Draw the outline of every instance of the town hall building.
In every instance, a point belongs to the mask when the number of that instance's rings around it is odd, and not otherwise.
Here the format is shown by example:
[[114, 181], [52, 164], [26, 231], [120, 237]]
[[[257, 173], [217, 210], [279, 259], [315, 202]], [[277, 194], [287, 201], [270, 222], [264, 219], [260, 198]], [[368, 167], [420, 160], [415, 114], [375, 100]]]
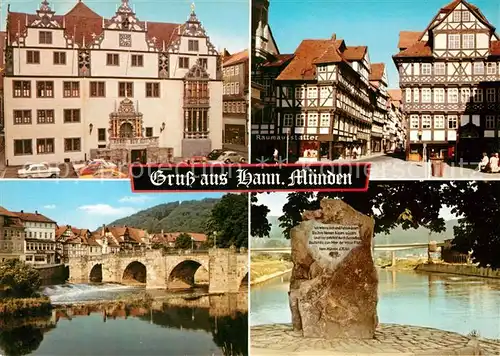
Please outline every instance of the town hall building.
[[138, 18], [127, 0], [122, 0], [114, 16], [107, 20], [80, 1], [65, 15], [56, 15], [47, 0], [43, 0], [35, 14], [30, 14], [8, 11], [6, 34], [4, 91], [6, 158], [7, 165], [47, 162], [51, 163], [74, 162], [97, 158], [105, 158], [118, 163], [125, 163], [139, 161], [153, 163], [167, 162], [175, 157], [188, 157], [205, 154], [222, 146], [222, 107], [223, 91], [221, 58], [198, 18], [193, 5], [187, 21], [183, 24], [150, 22]]

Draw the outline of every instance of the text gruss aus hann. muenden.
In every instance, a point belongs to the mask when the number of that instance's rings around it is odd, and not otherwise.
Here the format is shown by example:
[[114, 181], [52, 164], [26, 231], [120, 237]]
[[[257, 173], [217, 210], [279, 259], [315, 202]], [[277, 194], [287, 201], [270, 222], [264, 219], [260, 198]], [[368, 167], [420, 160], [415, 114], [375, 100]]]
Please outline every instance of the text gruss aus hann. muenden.
[[202, 186], [226, 186], [233, 175], [236, 180], [236, 186], [247, 188], [273, 186], [298, 187], [303, 186], [316, 186], [320, 187], [331, 186], [350, 186], [353, 184], [352, 173], [338, 173], [312, 168], [298, 168], [294, 170], [288, 175], [285, 176], [278, 172], [253, 172], [247, 169], [240, 168], [235, 170], [235, 175], [228, 172], [214, 173], [203, 173], [197, 174], [191, 170], [184, 173], [170, 173], [166, 174], [161, 171], [157, 171], [152, 174], [151, 179], [152, 184], [157, 186], [164, 185], [173, 187], [178, 186], [192, 186], [196, 183]]

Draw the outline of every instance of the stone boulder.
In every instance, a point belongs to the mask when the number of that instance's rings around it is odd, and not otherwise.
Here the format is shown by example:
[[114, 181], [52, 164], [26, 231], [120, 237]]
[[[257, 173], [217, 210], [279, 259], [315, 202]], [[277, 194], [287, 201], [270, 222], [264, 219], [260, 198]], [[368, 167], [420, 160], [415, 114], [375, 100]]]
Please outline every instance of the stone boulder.
[[302, 222], [291, 230], [291, 242], [293, 267], [290, 285], [289, 299], [294, 330], [302, 332], [303, 337], [331, 339], [336, 338], [355, 338], [368, 339], [373, 338], [377, 327], [378, 277], [373, 258], [373, 242], [374, 222], [373, 218], [363, 215], [341, 200], [326, 199], [321, 201], [319, 210], [304, 212]]

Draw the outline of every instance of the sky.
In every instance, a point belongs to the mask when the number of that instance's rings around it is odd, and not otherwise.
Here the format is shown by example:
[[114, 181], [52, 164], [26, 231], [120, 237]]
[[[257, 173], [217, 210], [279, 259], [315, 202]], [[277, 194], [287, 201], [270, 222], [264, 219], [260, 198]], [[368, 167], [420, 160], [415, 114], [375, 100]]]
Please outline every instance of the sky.
[[[270, 216], [277, 216], [279, 217], [283, 215], [283, 209], [282, 211], [283, 206], [287, 201], [287, 197], [288, 193], [283, 193], [273, 193], [269, 194], [263, 193], [257, 196], [259, 204], [263, 204], [267, 206], [271, 211], [267, 214]], [[452, 220], [458, 218], [453, 214], [451, 213], [451, 209], [447, 207], [443, 207], [440, 212], [441, 217], [446, 220]], [[362, 192], [358, 194], [363, 194]]]
[[[231, 54], [249, 48], [249, 0], [195, 0], [195, 11], [215, 47], [220, 50], [226, 48]], [[187, 0], [129, 0], [130, 5], [135, 7], [136, 16], [141, 20], [160, 22], [183, 23], [189, 18], [191, 1]], [[10, 10], [14, 12], [23, 12], [34, 13], [42, 1], [9, 0], [0, 2], [2, 6], [1, 15], [1, 25], [4, 29], [7, 10], [7, 4], [10, 4]], [[121, 5], [121, 0], [82, 0], [86, 5], [99, 14], [110, 19], [115, 13], [117, 6]], [[50, 5], [59, 15], [68, 12], [79, 0], [49, 0]]]
[[12, 211], [38, 212], [55, 221], [60, 225], [71, 225], [78, 228], [86, 228], [94, 230], [117, 219], [128, 216], [137, 212], [160, 204], [177, 201], [201, 200], [205, 198], [221, 198], [224, 193], [167, 193], [145, 194], [132, 193], [129, 180], [119, 181], [94, 181], [62, 180], [0, 180], [0, 206]]
[[[452, 1], [444, 0], [270, 0], [269, 23], [281, 54], [293, 53], [303, 39], [328, 39], [336, 32], [337, 39], [345, 39], [347, 46], [368, 46], [369, 55], [372, 63], [382, 62], [386, 64], [390, 89], [399, 87], [397, 71], [391, 56], [398, 52], [399, 32], [404, 30], [423, 31], [440, 9]], [[478, 6], [490, 23], [500, 28], [500, 0], [470, 0], [474, 5]]]

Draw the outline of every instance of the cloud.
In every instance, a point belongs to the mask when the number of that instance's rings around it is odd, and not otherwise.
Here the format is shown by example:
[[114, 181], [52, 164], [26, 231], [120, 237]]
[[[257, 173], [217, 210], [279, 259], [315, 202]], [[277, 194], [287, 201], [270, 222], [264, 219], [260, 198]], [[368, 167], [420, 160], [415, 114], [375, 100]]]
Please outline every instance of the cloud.
[[55, 209], [56, 207], [56, 205], [52, 204], [47, 205], [43, 206], [44, 209]]
[[113, 216], [125, 216], [133, 214], [137, 211], [133, 208], [129, 207], [114, 207], [107, 204], [95, 204], [93, 205], [88, 205], [80, 206], [78, 209], [90, 215]]
[[119, 200], [120, 203], [143, 203], [154, 199], [153, 197], [146, 195], [135, 195], [131, 196], [127, 196], [123, 197], [120, 199]]

